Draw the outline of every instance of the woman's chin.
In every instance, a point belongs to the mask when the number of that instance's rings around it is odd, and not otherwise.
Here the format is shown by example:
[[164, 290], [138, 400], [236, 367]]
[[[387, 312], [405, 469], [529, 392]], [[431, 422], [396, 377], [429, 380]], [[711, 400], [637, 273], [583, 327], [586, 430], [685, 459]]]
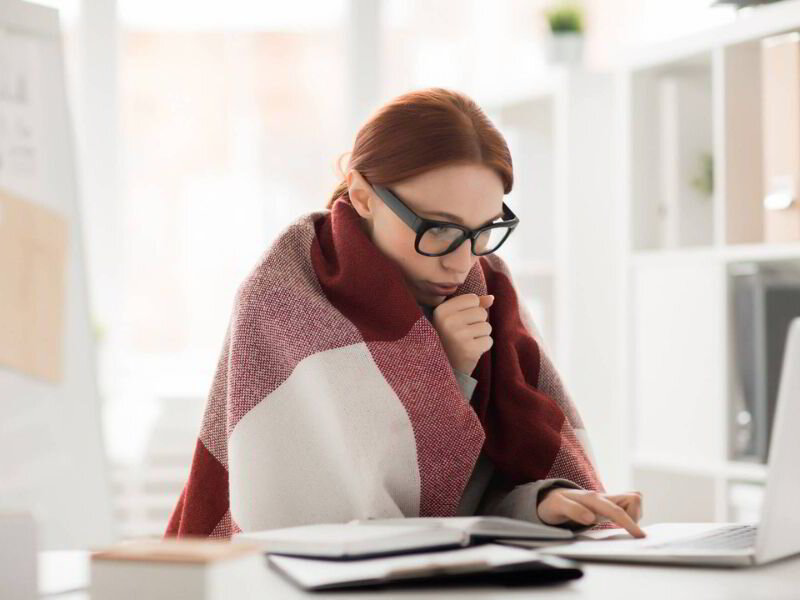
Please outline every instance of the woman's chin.
[[432, 306], [436, 306], [442, 303], [446, 298], [446, 296], [429, 292], [425, 292], [425, 303]]
[[410, 283], [411, 291], [418, 303], [430, 306], [436, 306], [442, 303], [446, 298], [445, 296], [436, 294], [421, 285], [417, 285], [413, 283]]

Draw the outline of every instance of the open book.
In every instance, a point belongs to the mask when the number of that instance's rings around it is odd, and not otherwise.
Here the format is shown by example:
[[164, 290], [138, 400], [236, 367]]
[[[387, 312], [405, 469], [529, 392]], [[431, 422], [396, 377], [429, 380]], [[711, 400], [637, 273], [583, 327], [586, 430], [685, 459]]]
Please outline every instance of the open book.
[[549, 540], [569, 540], [575, 536], [570, 530], [501, 517], [477, 516], [473, 517], [429, 517], [355, 520], [348, 523], [317, 524], [235, 534], [234, 541], [255, 542], [265, 553], [328, 558], [360, 558], [467, 546], [473, 543], [504, 539]]

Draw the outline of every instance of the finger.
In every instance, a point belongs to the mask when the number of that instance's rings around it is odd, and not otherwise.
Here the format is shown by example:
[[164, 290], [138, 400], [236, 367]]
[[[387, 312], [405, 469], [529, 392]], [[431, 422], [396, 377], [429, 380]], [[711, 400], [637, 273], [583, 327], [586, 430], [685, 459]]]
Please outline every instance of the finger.
[[491, 324], [485, 321], [479, 323], [475, 323], [467, 327], [467, 332], [470, 338], [477, 338], [487, 336], [491, 334], [492, 328]]
[[494, 300], [494, 295], [484, 295], [479, 298], [481, 308], [482, 307], [487, 308], [493, 304]]
[[627, 512], [601, 495], [595, 492], [588, 492], [572, 497], [577, 501], [624, 528], [633, 536], [638, 538], [647, 537], [644, 532], [632, 519]]
[[462, 342], [466, 351], [473, 356], [478, 356], [482, 354], [493, 345], [493, 338], [490, 336], [482, 336], [474, 338]]
[[607, 517], [617, 524], [622, 526], [636, 537], [645, 537], [646, 535], [638, 524], [637, 511], [636, 507], [624, 505], [620, 506], [601, 496], [600, 500], [605, 503], [608, 509]]
[[466, 308], [478, 307], [480, 303], [479, 298], [475, 293], [467, 293], [449, 298], [435, 307], [434, 314], [437, 314], [441, 317], [457, 312]]
[[643, 497], [642, 493], [638, 491], [630, 491], [622, 493], [619, 494], [607, 495], [608, 498], [628, 498], [637, 497], [641, 500]]
[[489, 350], [493, 345], [493, 338], [490, 336], [482, 336], [469, 341], [471, 345], [472, 349], [480, 354], [482, 354]]
[[631, 492], [633, 493], [619, 494], [620, 495], [607, 496], [608, 499], [618, 505], [624, 508], [631, 518], [638, 522], [641, 518], [642, 512], [642, 504], [641, 495]]
[[488, 321], [488, 312], [484, 308], [476, 306], [476, 307], [465, 308], [450, 316], [451, 319], [460, 326], [466, 326], [475, 323]]
[[460, 339], [467, 341], [480, 337], [486, 336], [491, 334], [492, 328], [491, 324], [486, 321], [478, 322], [468, 325], [460, 325], [457, 330], [457, 334]]
[[628, 499], [628, 505], [626, 506], [626, 510], [636, 522], [640, 522], [642, 515], [642, 501], [641, 496], [633, 496]]
[[562, 495], [559, 500], [559, 508], [565, 517], [575, 522], [585, 525], [589, 525], [595, 523], [597, 519], [597, 515], [585, 506], [567, 497]]
[[462, 294], [464, 295], [455, 296], [447, 299], [434, 308], [433, 314], [436, 319], [440, 321], [448, 318], [466, 308], [476, 307], [480, 304], [475, 294]]
[[624, 509], [627, 514], [635, 521], [637, 522], [640, 520], [640, 516], [641, 511], [639, 503], [635, 500], [629, 499], [625, 499], [617, 501], [611, 500], [616, 504]]
[[[607, 502], [609, 512], [603, 515], [620, 525], [624, 525], [623, 515], [627, 515], [628, 518], [635, 523], [638, 523], [639, 511], [637, 502], [638, 500], [635, 496], [629, 497], [624, 496], [613, 499], [606, 495], [600, 495], [602, 501]], [[616, 509], [610, 507], [616, 505]]]

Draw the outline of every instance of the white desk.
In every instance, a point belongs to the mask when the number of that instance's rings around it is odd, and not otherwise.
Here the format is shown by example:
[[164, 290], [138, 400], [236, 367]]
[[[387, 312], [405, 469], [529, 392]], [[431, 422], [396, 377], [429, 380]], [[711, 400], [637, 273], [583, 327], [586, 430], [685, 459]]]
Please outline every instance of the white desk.
[[[386, 590], [342, 592], [327, 591], [315, 593], [303, 592], [269, 569], [263, 597], [267, 599], [328, 598], [363, 600], [370, 598], [392, 599], [397, 598], [456, 598], [495, 599], [533, 597], [547, 599], [582, 598], [645, 598], [649, 600], [720, 599], [764, 600], [800, 598], [800, 556], [763, 566], [744, 569], [677, 567], [593, 563], [583, 563], [584, 575], [581, 579], [566, 583], [543, 587], [503, 588], [499, 586], [481, 586], [442, 588], [431, 587], [402, 590]], [[57, 600], [91, 600], [88, 591], [83, 591], [42, 597]]]

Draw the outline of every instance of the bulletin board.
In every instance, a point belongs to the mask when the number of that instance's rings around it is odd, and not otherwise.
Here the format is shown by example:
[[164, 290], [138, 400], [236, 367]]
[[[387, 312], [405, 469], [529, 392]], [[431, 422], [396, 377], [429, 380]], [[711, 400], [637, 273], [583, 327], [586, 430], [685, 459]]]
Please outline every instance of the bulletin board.
[[66, 98], [61, 36], [56, 10], [15, 0], [0, 0], [0, 412], [0, 511], [30, 511], [35, 518], [40, 549], [88, 547], [108, 543], [113, 538], [109, 479], [101, 432], [100, 401], [97, 388], [95, 351], [90, 318], [79, 209], [72, 124]]

